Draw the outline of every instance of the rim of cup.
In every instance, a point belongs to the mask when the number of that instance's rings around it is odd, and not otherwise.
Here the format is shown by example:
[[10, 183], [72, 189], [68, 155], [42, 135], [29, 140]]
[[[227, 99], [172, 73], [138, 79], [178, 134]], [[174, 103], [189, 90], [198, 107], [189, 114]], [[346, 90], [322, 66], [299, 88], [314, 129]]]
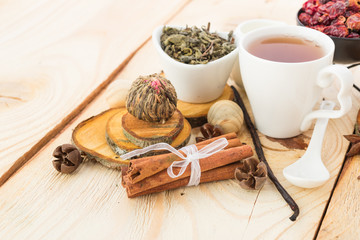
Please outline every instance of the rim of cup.
[[254, 30], [265, 27], [278, 26], [286, 26], [288, 25], [284, 22], [276, 20], [268, 19], [263, 19], [260, 18], [256, 19], [252, 19], [244, 21], [237, 26], [234, 31], [234, 35], [235, 33], [238, 37], [247, 33]]
[[[327, 35], [323, 33], [313, 29], [301, 26], [270, 26], [265, 28], [256, 29], [248, 33], [241, 37], [238, 45], [240, 51], [241, 51], [260, 61], [270, 62], [280, 64], [290, 64], [294, 65], [297, 64], [312, 63], [323, 60], [329, 57], [334, 54], [335, 45], [332, 39]], [[295, 62], [281, 62], [264, 59], [256, 56], [250, 53], [247, 49], [249, 43], [245, 42], [250, 38], [252, 38], [251, 41], [257, 40], [261, 38], [267, 38], [283, 36], [302, 38], [306, 40], [314, 41], [321, 46], [324, 52], [323, 56], [317, 59], [309, 61]]]

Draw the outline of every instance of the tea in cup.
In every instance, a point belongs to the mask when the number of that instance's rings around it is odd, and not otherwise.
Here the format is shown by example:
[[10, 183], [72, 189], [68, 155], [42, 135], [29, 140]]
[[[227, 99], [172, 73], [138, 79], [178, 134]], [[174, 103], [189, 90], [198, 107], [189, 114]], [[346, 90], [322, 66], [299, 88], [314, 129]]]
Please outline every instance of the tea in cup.
[[[346, 114], [351, 108], [351, 91], [353, 83], [353, 75], [346, 67], [332, 64], [335, 49], [334, 44], [330, 37], [318, 31], [308, 28], [297, 26], [275, 26], [252, 31], [246, 34], [240, 39], [239, 48], [239, 60], [242, 79], [254, 116], [257, 129], [265, 135], [276, 138], [287, 138], [296, 136], [310, 128], [312, 120], [318, 118], [339, 118]], [[337, 97], [340, 105], [340, 110], [312, 110], [322, 96], [322, 88], [330, 87], [335, 76], [339, 80], [341, 86]]]

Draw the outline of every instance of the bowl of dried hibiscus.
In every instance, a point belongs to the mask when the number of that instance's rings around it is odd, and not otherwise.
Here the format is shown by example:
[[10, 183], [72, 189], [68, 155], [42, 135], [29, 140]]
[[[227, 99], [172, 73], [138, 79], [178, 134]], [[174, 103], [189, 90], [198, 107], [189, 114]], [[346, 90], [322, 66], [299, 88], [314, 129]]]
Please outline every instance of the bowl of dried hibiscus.
[[337, 63], [341, 63], [346, 64], [360, 62], [360, 3], [356, 0], [308, 0], [303, 4], [302, 8], [298, 11], [297, 20], [298, 25], [300, 25], [315, 29], [328, 35], [335, 43], [335, 50], [334, 61]]

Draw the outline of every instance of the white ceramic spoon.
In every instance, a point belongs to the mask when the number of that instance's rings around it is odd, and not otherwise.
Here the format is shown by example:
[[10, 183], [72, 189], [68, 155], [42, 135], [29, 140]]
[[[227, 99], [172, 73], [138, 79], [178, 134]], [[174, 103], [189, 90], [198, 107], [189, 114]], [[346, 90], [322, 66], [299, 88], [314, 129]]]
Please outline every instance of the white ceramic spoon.
[[[328, 122], [328, 118], [319, 118], [316, 122], [310, 142], [308, 147], [305, 153], [299, 160], [283, 169], [283, 174], [288, 181], [295, 185], [299, 187], [308, 188], [312, 188], [317, 187], [323, 184], [328, 180], [330, 176], [328, 171], [321, 160], [321, 156], [322, 144], [324, 136], [327, 126]], [[330, 101], [323, 101], [321, 105], [320, 109], [325, 110], [332, 110], [336, 104]]]

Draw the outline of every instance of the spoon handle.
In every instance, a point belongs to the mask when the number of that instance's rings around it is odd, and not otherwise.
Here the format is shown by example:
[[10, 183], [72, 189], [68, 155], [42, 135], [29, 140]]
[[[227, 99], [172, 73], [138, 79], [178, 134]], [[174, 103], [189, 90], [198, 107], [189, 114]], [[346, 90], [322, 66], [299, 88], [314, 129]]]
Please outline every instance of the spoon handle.
[[[311, 139], [309, 144], [308, 149], [311, 148], [318, 149], [320, 152], [321, 154], [322, 144], [323, 140], [327, 126], [329, 118], [318, 118], [316, 122]], [[335, 104], [334, 102], [330, 101], [324, 101], [321, 103], [320, 110], [331, 110], [334, 108]]]

